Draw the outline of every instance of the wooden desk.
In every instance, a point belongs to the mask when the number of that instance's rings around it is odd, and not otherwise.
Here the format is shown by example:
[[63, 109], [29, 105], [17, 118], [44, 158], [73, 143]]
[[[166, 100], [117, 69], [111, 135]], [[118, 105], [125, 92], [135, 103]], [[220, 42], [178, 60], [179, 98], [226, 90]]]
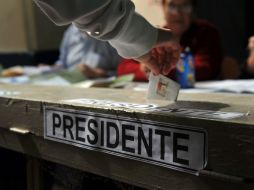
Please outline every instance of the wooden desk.
[[[192, 190], [197, 189], [203, 190], [222, 189], [253, 189], [254, 175], [254, 96], [230, 94], [180, 94], [179, 101], [171, 106], [174, 109], [182, 108], [229, 112], [240, 112], [246, 114], [238, 118], [229, 119], [203, 118], [180, 115], [173, 112], [169, 113], [137, 111], [131, 109], [117, 108], [105, 108], [92, 105], [84, 105], [76, 103], [68, 103], [63, 100], [88, 98], [86, 99], [108, 100], [120, 102], [138, 103], [145, 104], [146, 101], [144, 92], [137, 92], [126, 90], [96, 89], [85, 89], [58, 87], [46, 87], [6, 85], [0, 85], [0, 116], [1, 120], [0, 127], [0, 146], [5, 148], [23, 153], [33, 157], [50, 161], [78, 169], [149, 189], [188, 189]], [[88, 150], [65, 144], [44, 139], [43, 134], [44, 115], [43, 111], [45, 106], [83, 111], [121, 116], [162, 122], [179, 125], [201, 128], [208, 132], [208, 163], [205, 169], [201, 171], [199, 176], [194, 175], [130, 159], [119, 157], [101, 152]], [[30, 132], [24, 135], [9, 130], [15, 127], [19, 129], [25, 129]]]

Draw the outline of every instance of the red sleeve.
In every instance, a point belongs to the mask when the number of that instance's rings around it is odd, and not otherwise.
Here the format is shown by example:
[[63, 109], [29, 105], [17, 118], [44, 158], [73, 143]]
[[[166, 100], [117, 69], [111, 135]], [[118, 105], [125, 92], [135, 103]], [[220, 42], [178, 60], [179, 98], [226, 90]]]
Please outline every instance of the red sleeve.
[[134, 74], [134, 80], [137, 81], [146, 81], [148, 80], [145, 74], [140, 68], [140, 63], [134, 60], [128, 59], [124, 59], [118, 66], [117, 71], [117, 75], [119, 76], [127, 74]]

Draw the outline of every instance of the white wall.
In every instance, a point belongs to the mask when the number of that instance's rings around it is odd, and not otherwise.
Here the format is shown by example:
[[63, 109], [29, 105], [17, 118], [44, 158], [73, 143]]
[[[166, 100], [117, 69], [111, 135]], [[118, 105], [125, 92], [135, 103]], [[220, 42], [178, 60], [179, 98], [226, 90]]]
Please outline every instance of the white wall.
[[154, 25], [161, 26], [163, 26], [165, 23], [161, 6], [160, 1], [161, 0], [133, 0], [136, 6], [136, 11], [142, 15], [150, 22]]

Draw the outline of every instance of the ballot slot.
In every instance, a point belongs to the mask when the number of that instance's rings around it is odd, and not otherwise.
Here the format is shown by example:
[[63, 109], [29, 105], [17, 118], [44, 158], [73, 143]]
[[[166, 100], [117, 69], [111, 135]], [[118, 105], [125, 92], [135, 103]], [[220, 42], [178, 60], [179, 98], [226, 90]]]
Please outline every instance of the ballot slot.
[[146, 103], [148, 104], [133, 103], [127, 102], [120, 102], [111, 100], [107, 100], [91, 99], [84, 98], [80, 99], [61, 100], [63, 103], [72, 105], [75, 104], [79, 105], [90, 106], [104, 109], [111, 108], [118, 109], [131, 110], [133, 113], [133, 110], [140, 112], [152, 113], [165, 114], [173, 114], [178, 116], [191, 118], [206, 119], [212, 119], [229, 120], [247, 116], [248, 114], [249, 113], [234, 112], [230, 112], [216, 111], [199, 109], [181, 108], [174, 108], [170, 106], [169, 102], [152, 100], [154, 101], [150, 102]]
[[68, 144], [82, 148], [105, 153], [152, 164], [180, 171], [196, 174], [206, 166], [207, 160], [207, 134], [205, 130], [197, 128], [184, 126], [180, 126], [146, 120], [118, 116], [117, 118], [113, 115], [67, 109], [62, 109], [51, 107], [44, 107], [44, 138], [50, 140]]

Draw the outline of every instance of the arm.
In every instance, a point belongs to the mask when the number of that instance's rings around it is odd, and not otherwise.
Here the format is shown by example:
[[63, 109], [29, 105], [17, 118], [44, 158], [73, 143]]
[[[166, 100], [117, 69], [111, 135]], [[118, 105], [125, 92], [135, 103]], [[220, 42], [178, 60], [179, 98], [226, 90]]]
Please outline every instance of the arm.
[[81, 73], [85, 76], [89, 78], [103, 78], [108, 76], [106, 72], [102, 69], [98, 68], [92, 68], [84, 64], [80, 64], [76, 65], [76, 66]]
[[91, 33], [92, 36], [98, 39], [109, 41], [112, 46], [116, 48], [121, 56], [135, 58], [147, 53], [155, 43], [157, 39], [157, 29], [151, 25], [142, 17], [134, 12], [134, 4], [129, 0], [57, 0], [35, 0], [36, 4], [49, 16], [52, 21], [59, 25], [65, 25], [73, 22], [80, 30]]
[[[133, 58], [143, 63], [156, 74], [162, 73], [166, 75], [169, 71], [172, 64], [175, 64], [179, 57], [179, 52], [180, 50], [178, 42], [176, 38], [170, 30], [165, 31], [165, 30], [155, 28], [141, 16], [135, 12], [134, 4], [129, 0], [50, 0], [34, 0], [37, 5], [47, 14], [52, 21], [59, 25], [74, 23], [80, 30], [88, 33], [95, 38], [102, 40], [109, 41], [110, 44], [117, 49], [118, 53], [123, 57]], [[167, 57], [164, 52], [159, 55], [161, 62], [158, 62], [152, 53], [153, 48], [162, 51], [171, 51], [173, 56]]]

